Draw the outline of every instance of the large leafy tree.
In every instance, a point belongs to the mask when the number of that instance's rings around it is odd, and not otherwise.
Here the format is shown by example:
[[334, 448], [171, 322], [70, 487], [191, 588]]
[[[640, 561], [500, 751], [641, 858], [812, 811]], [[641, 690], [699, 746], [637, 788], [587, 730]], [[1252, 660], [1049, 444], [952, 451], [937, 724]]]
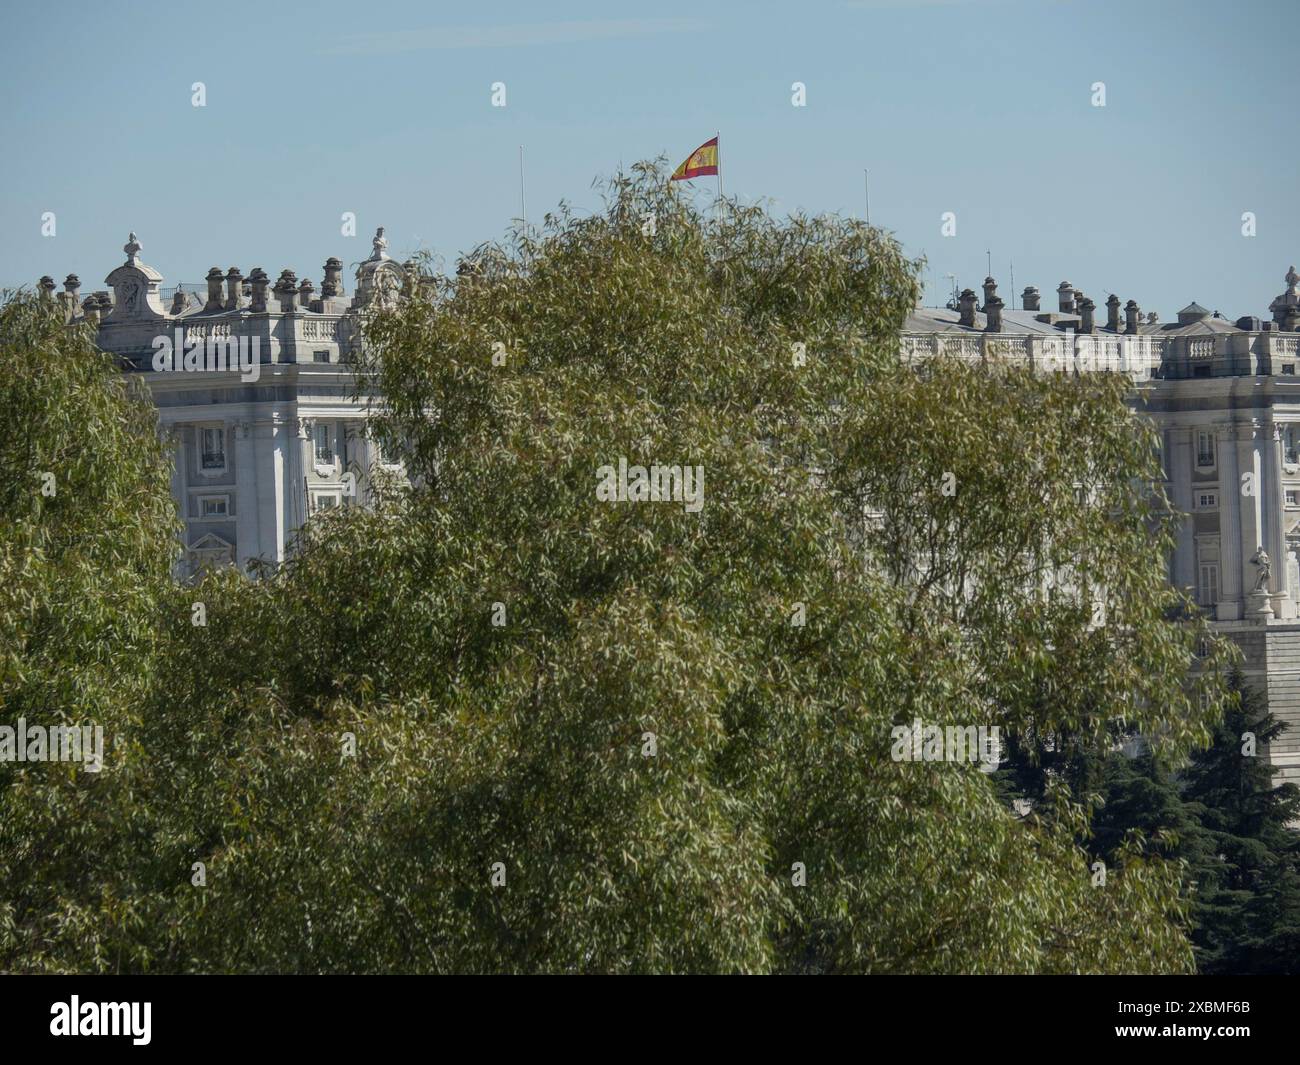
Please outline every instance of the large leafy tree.
[[[157, 413], [145, 394], [94, 346], [91, 329], [68, 327], [49, 301], [15, 294], [0, 309], [0, 426], [6, 442], [0, 450], [0, 724], [12, 730], [9, 759], [0, 762], [0, 965], [28, 968], [98, 967], [113, 964], [103, 951], [106, 925], [130, 926], [137, 861], [133, 836], [140, 823], [130, 801], [143, 760], [131, 744], [155, 685], [163, 645], [176, 531], [167, 455], [157, 437]], [[30, 731], [86, 726], [102, 728], [106, 749], [101, 772], [87, 771], [87, 762], [18, 762], [20, 722]]]
[[[386, 453], [403, 459], [412, 482], [370, 510], [335, 513], [311, 526], [291, 563], [256, 585], [225, 575], [204, 584], [208, 629], [177, 628], [138, 738], [154, 765], [140, 815], [156, 823], [138, 867], [149, 920], [108, 925], [103, 938], [130, 968], [493, 971], [1121, 971], [1189, 969], [1176, 867], [1127, 849], [1099, 884], [1076, 838], [1091, 809], [1052, 786], [1029, 818], [1014, 818], [988, 775], [969, 763], [895, 761], [892, 729], [911, 722], [1102, 734], [1121, 723], [1160, 732], [1182, 751], [1208, 736], [1209, 717], [1186, 682], [1196, 628], [1170, 620], [1181, 600], [1163, 579], [1170, 516], [1151, 501], [1156, 477], [1149, 433], [1131, 413], [1123, 378], [1040, 376], [1004, 363], [900, 365], [896, 333], [917, 295], [916, 268], [886, 234], [848, 219], [773, 216], [731, 203], [702, 214], [648, 164], [610, 182], [605, 210], [583, 217], [561, 206], [541, 228], [477, 250], [454, 276], [411, 284], [405, 304], [369, 322], [359, 367]], [[610, 502], [598, 488], [619, 464], [703, 467], [702, 507], [679, 501]], [[195, 890], [181, 872], [206, 863], [207, 886]]]

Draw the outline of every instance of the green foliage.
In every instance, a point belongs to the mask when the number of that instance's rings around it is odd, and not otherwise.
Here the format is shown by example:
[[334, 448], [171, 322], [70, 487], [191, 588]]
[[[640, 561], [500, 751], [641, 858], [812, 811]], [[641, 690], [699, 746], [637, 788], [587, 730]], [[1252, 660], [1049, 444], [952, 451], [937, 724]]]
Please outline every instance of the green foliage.
[[124, 913], [120, 890], [133, 878], [131, 780], [138, 755], [125, 742], [141, 724], [141, 711], [153, 693], [165, 632], [160, 605], [168, 595], [176, 529], [167, 458], [156, 436], [156, 412], [106, 355], [96, 350], [89, 329], [69, 330], [46, 302], [16, 295], [0, 311], [0, 423], [6, 444], [0, 450], [0, 725], [50, 726], [101, 725], [115, 772], [87, 773], [76, 764], [0, 762], [0, 961], [7, 968], [63, 968], [74, 958], [87, 969], [103, 967], [104, 957], [80, 953], [82, 943], [101, 943], [100, 925]]
[[[1265, 745], [1276, 741], [1286, 726], [1264, 710], [1262, 698], [1236, 670], [1230, 677], [1231, 699], [1209, 749], [1196, 753], [1183, 779], [1182, 797], [1201, 828], [1179, 850], [1189, 860], [1191, 881], [1196, 885], [1193, 937], [1202, 973], [1295, 974], [1300, 956], [1300, 835], [1293, 826], [1300, 821], [1300, 789], [1293, 784], [1273, 784], [1274, 771], [1265, 754]], [[1257, 753], [1248, 756], [1243, 750], [1247, 732], [1254, 735]]]
[[[384, 397], [377, 425], [386, 453], [403, 458], [413, 484], [368, 512], [349, 510], [315, 520], [292, 561], [260, 583], [220, 574], [188, 593], [157, 592], [167, 650], [153, 663], [146, 710], [130, 720], [127, 783], [108, 797], [107, 862], [83, 863], [71, 891], [104, 899], [95, 924], [61, 937], [51, 906], [16, 909], [1, 957], [6, 968], [222, 971], [1124, 972], [1190, 969], [1176, 865], [1128, 850], [1099, 889], [1077, 840], [1089, 806], [1048, 787], [1034, 817], [1018, 820], [977, 765], [893, 761], [890, 730], [913, 720], [1029, 732], [1159, 729], [1182, 752], [1208, 736], [1209, 720], [1185, 682], [1197, 628], [1169, 620], [1184, 604], [1162, 578], [1170, 515], [1152, 504], [1151, 434], [1129, 412], [1123, 378], [1037, 377], [1005, 365], [899, 364], [896, 333], [916, 296], [916, 268], [885, 233], [846, 219], [771, 216], [731, 203], [704, 217], [650, 164], [612, 180], [606, 210], [583, 218], [561, 207], [538, 232], [479, 249], [455, 279], [427, 278], [401, 307], [368, 323], [360, 390]], [[627, 463], [704, 466], [704, 505], [600, 502], [597, 470]], [[207, 628], [188, 626], [189, 598], [208, 603]], [[190, 886], [192, 862], [206, 863], [207, 887]], [[1092, 625], [1094, 596], [1106, 601], [1106, 624]]]
[[[1291, 973], [1296, 970], [1296, 948], [1300, 938], [1300, 834], [1292, 827], [1300, 818], [1300, 790], [1293, 784], [1275, 785], [1265, 746], [1276, 741], [1286, 727], [1264, 709], [1262, 700], [1235, 665], [1228, 675], [1228, 697], [1209, 746], [1194, 752], [1189, 762], [1169, 762], [1159, 742], [1149, 743], [1131, 735], [1122, 750], [1091, 748], [1079, 742], [1060, 743], [1031, 761], [1019, 753], [999, 774], [1009, 796], [1032, 797], [1050, 773], [1067, 782], [1074, 795], [1089, 798], [1097, 807], [1080, 840], [1095, 857], [1112, 864], [1135, 849], [1180, 865], [1198, 971], [1207, 974]], [[1246, 746], [1247, 733], [1254, 737], [1253, 754]]]

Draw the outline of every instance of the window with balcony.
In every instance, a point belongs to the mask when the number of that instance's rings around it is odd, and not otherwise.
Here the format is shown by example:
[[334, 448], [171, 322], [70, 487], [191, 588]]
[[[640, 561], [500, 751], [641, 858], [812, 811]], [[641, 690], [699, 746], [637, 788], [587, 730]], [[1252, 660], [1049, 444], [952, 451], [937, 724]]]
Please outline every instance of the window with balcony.
[[207, 472], [222, 472], [226, 467], [225, 442], [225, 430], [223, 426], [201, 426], [198, 430], [200, 465], [201, 470]]
[[1217, 563], [1207, 563], [1203, 562], [1198, 569], [1197, 601], [1199, 605], [1210, 607], [1217, 605], [1219, 596], [1219, 567]]
[[329, 423], [316, 422], [313, 428], [313, 434], [315, 462], [320, 465], [333, 465], [335, 457], [333, 442], [333, 428]]
[[1197, 458], [1196, 464], [1199, 470], [1214, 468], [1216, 464], [1216, 457], [1215, 436], [1213, 432], [1197, 432], [1196, 436]]

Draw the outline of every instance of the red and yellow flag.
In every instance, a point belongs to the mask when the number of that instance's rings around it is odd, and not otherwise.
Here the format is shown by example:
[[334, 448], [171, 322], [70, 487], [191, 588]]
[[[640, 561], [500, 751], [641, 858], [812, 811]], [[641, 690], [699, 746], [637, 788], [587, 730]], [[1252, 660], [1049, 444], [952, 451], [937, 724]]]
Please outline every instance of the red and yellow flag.
[[718, 137], [715, 136], [695, 150], [677, 169], [669, 180], [687, 180], [704, 176], [716, 176], [718, 172]]

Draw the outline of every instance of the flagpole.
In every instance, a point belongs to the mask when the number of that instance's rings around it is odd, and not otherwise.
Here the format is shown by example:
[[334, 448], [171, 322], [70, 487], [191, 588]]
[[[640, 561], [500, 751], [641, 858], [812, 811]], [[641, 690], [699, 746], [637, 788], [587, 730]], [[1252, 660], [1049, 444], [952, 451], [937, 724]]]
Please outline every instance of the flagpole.
[[520, 213], [521, 222], [526, 226], [525, 191], [524, 166], [524, 147], [520, 144], [519, 149], [520, 194], [520, 200], [521, 204]]
[[864, 186], [865, 216], [866, 224], [870, 226], [869, 199], [869, 171], [864, 168]]
[[715, 148], [718, 165], [718, 197], [720, 201], [723, 196], [723, 183], [720, 144], [720, 130], [714, 133], [716, 142]]

